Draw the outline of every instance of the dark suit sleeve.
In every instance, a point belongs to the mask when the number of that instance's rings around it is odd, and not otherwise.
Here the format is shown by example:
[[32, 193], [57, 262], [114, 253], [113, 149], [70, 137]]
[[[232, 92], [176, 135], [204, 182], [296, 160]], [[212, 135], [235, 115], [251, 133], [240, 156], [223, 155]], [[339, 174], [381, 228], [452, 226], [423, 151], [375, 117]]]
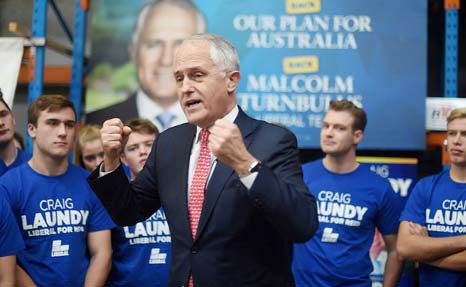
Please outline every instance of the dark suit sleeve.
[[103, 204], [111, 216], [115, 223], [121, 226], [131, 226], [150, 217], [156, 210], [160, 208], [160, 200], [157, 185], [157, 180], [155, 170], [155, 158], [157, 142], [153, 146], [151, 153], [144, 168], [134, 181], [130, 183], [121, 165], [116, 170], [111, 173], [99, 178], [100, 164], [97, 168], [88, 178], [88, 182]]
[[[311, 194], [308, 189], [303, 180], [301, 167], [299, 161], [299, 152], [297, 148], [296, 138], [293, 134], [280, 128], [281, 132], [276, 132], [276, 128], [271, 130], [266, 129], [264, 137], [268, 139], [267, 142], [261, 141], [256, 141], [262, 143], [262, 147], [253, 143], [250, 150], [254, 155], [263, 161], [263, 165], [258, 174], [248, 194], [253, 203], [256, 208], [259, 208], [270, 224], [274, 226], [282, 236], [293, 242], [304, 242], [310, 239], [316, 231], [318, 226], [317, 209], [315, 198]], [[262, 136], [260, 131], [256, 138]]]

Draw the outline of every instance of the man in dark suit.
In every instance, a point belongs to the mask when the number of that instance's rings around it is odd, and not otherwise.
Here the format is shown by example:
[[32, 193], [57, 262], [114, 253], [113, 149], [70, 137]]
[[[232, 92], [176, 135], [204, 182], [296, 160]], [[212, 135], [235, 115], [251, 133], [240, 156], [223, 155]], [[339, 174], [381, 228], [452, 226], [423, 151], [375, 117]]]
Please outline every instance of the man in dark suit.
[[128, 99], [123, 102], [86, 114], [86, 122], [101, 125], [107, 119], [118, 117], [124, 122], [134, 118], [145, 118], [150, 120], [157, 126], [158, 130], [162, 131], [169, 127], [187, 122], [178, 102], [176, 91], [176, 84], [173, 79], [172, 61], [175, 49], [183, 39], [197, 33], [205, 32], [206, 27], [204, 17], [190, 0], [155, 0], [144, 5], [138, 15], [130, 43], [129, 50], [131, 61], [135, 65], [139, 87]]
[[236, 286], [295, 286], [291, 271], [291, 250], [293, 242], [306, 242], [315, 232], [318, 224], [315, 200], [303, 182], [295, 136], [287, 129], [250, 118], [237, 106], [236, 91], [240, 78], [238, 55], [234, 47], [224, 39], [218, 36], [205, 34], [190, 37], [182, 43], [175, 54], [174, 69], [180, 103], [189, 123], [171, 128], [160, 134], [153, 146], [145, 167], [132, 183], [128, 183], [119, 160], [121, 149], [131, 131], [118, 119], [112, 119], [105, 122], [101, 131], [105, 154], [103, 165], [89, 177], [89, 182], [104, 204], [117, 224], [131, 225], [152, 215], [156, 209], [163, 207], [169, 224], [172, 237], [172, 258], [169, 277], [169, 286]]

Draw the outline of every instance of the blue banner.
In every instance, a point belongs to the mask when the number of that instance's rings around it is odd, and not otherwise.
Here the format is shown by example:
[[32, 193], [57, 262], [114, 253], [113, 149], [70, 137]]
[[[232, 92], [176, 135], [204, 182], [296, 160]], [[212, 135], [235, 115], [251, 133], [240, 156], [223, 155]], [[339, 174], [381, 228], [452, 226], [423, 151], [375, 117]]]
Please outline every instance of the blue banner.
[[346, 1], [296, 0], [270, 1], [250, 0], [239, 5], [237, 1], [219, 1], [197, 0], [196, 2], [207, 18], [209, 32], [223, 35], [237, 47], [241, 61], [242, 78], [239, 90], [239, 103], [247, 113], [257, 118], [286, 125], [296, 134], [301, 148], [319, 148], [319, 134], [325, 112], [330, 100], [345, 98], [353, 100], [366, 110], [369, 119], [365, 137], [359, 148], [374, 149], [399, 149], [408, 150], [425, 149], [425, 102], [426, 92], [427, 2], [423, 0], [406, 1], [402, 0], [356, 0]]
[[[356, 0], [336, 1], [314, 0], [232, 1], [193, 0], [206, 19], [208, 32], [222, 35], [235, 45], [240, 55], [242, 77], [238, 92], [238, 102], [247, 113], [256, 118], [285, 125], [297, 135], [299, 148], [318, 148], [320, 128], [329, 102], [336, 99], [349, 99], [364, 108], [368, 115], [368, 125], [360, 149], [421, 150], [425, 148], [425, 103], [427, 83], [426, 57], [427, 43], [427, 2], [423, 0]], [[138, 10], [145, 1], [100, 0], [94, 3], [92, 69], [86, 101], [86, 108], [89, 112], [128, 98], [137, 87], [136, 70], [128, 59], [127, 47]]]

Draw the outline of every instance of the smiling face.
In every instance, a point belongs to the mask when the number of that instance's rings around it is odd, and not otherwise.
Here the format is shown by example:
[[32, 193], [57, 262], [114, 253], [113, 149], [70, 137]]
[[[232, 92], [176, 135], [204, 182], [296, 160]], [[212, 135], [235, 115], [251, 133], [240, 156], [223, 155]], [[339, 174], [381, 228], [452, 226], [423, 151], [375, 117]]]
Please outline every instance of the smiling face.
[[328, 111], [324, 118], [320, 136], [320, 142], [322, 151], [328, 155], [337, 157], [339, 156], [343, 156], [351, 152], [355, 152], [357, 144], [362, 140], [362, 131], [360, 130], [353, 131], [354, 117], [347, 111], [340, 111], [328, 110]]
[[138, 46], [130, 48], [130, 53], [133, 61], [137, 68], [137, 72], [139, 83], [142, 89], [148, 96], [161, 105], [166, 106], [174, 103], [177, 99], [176, 86], [173, 76], [173, 58], [174, 52], [183, 39], [197, 33], [198, 21], [195, 13], [186, 9], [170, 3], [161, 3], [153, 7], [150, 11], [140, 32]]
[[28, 124], [28, 132], [34, 142], [34, 155], [38, 154], [39, 156], [52, 158], [56, 160], [67, 160], [68, 153], [71, 149], [75, 133], [76, 116], [72, 108], [64, 108], [52, 112], [48, 110], [42, 111], [39, 114], [37, 118], [37, 122], [36, 126], [31, 123]]
[[449, 156], [451, 164], [457, 166], [466, 167], [466, 118], [457, 118], [448, 123], [447, 128], [447, 139], [448, 141], [447, 152]]
[[235, 91], [240, 79], [240, 75], [239, 71], [235, 71], [227, 72], [219, 70], [218, 66], [213, 61], [210, 54], [211, 43], [205, 40], [187, 41], [179, 48], [175, 56], [174, 64], [175, 78], [178, 90], [178, 97], [183, 110], [189, 122], [202, 128], [208, 128], [218, 119], [222, 118], [233, 108], [236, 103], [236, 96]]

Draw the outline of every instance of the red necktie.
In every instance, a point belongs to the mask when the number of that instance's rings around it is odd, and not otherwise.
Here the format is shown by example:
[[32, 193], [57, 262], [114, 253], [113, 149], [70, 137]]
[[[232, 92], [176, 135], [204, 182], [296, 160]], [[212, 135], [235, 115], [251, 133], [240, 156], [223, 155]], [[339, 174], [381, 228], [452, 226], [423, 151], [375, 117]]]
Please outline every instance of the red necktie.
[[[196, 234], [202, 209], [204, 198], [204, 192], [209, 173], [210, 167], [210, 163], [211, 155], [208, 146], [208, 138], [210, 134], [209, 130], [202, 129], [200, 133], [201, 139], [201, 143], [200, 152], [192, 180], [189, 195], [189, 199], [188, 208], [190, 223], [192, 234], [193, 240]], [[193, 287], [192, 273], [189, 278], [188, 286]]]

